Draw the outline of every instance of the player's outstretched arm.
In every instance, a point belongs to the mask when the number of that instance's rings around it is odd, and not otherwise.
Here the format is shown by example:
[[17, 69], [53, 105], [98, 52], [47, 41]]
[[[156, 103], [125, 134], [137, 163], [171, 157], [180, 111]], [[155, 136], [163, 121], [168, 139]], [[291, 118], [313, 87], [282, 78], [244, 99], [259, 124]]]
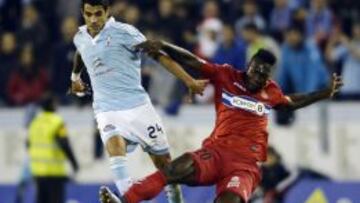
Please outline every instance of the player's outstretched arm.
[[305, 107], [321, 100], [327, 99], [333, 97], [335, 93], [337, 93], [340, 89], [343, 84], [341, 77], [334, 73], [331, 81], [331, 85], [327, 88], [323, 90], [317, 91], [311, 93], [303, 94], [297, 94], [287, 95], [289, 102], [287, 105], [282, 105], [275, 107], [275, 109], [282, 110], [288, 110], [290, 111]]
[[77, 51], [76, 50], [73, 60], [73, 66], [72, 73], [77, 74], [81, 74], [81, 73], [84, 68], [84, 64], [81, 57], [80, 53]]
[[196, 69], [200, 69], [205, 62], [205, 61], [186, 50], [173, 44], [171, 44], [167, 42], [156, 40], [147, 40], [147, 41], [140, 44], [136, 47], [146, 52], [156, 52], [161, 50], [167, 54], [173, 59], [177, 62], [186, 67], [188, 67]]
[[83, 62], [81, 56], [78, 51], [77, 51], [74, 56], [73, 63], [73, 67], [72, 71], [71, 78], [72, 83], [71, 84], [70, 93], [76, 94], [78, 96], [84, 96], [86, 91], [87, 91], [87, 87], [86, 84], [83, 83], [80, 77], [81, 73], [84, 68], [85, 67]]
[[149, 54], [148, 55], [156, 60], [166, 69], [176, 77], [185, 83], [188, 88], [190, 89], [190, 93], [198, 94], [202, 95], [203, 92], [206, 86], [209, 82], [209, 80], [197, 80], [195, 79], [190, 75], [177, 63], [168, 56], [159, 51], [154, 52], [152, 51], [147, 53]]

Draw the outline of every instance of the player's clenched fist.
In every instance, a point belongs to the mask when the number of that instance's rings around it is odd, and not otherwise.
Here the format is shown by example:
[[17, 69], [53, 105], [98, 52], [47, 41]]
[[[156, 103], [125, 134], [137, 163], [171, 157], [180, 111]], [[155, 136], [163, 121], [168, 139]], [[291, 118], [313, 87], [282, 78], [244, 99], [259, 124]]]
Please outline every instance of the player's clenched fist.
[[332, 97], [338, 92], [343, 85], [343, 82], [340, 76], [335, 73], [332, 76], [331, 87], [330, 85], [329, 92], [329, 96]]
[[87, 86], [86, 84], [81, 81], [83, 80], [75, 80], [77, 81], [72, 81], [71, 86], [71, 93], [81, 97], [86, 95]]
[[186, 84], [190, 91], [194, 94], [198, 94], [203, 95], [203, 92], [208, 84], [209, 84], [209, 80], [192, 80], [186, 83]]

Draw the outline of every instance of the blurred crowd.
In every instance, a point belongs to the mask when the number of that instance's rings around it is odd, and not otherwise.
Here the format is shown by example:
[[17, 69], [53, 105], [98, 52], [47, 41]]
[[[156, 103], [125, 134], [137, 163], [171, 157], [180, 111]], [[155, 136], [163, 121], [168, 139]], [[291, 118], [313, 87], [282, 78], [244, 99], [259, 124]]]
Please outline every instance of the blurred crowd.
[[[347, 99], [356, 100], [360, 98], [360, 1], [350, 0], [211, 0], [113, 0], [110, 12], [117, 20], [134, 25], [148, 37], [166, 40], [181, 46], [214, 63], [228, 63], [240, 70], [244, 70], [249, 59], [260, 48], [270, 49], [279, 58], [273, 77], [278, 81], [285, 93], [308, 92], [324, 87], [328, 84], [331, 72], [342, 74], [345, 85], [337, 99]], [[58, 97], [62, 105], [72, 104], [78, 100], [67, 95], [72, 67], [72, 60], [75, 50], [72, 39], [82, 21], [80, 9], [81, 0], [0, 0], [0, 106], [20, 106], [35, 102], [46, 92], [51, 91]], [[163, 105], [169, 114], [177, 114], [187, 92], [182, 83], [173, 79], [151, 59], [145, 58], [143, 62], [143, 84], [150, 94], [154, 102]], [[203, 97], [195, 99], [199, 103], [205, 103], [212, 100], [212, 90], [210, 86]]]

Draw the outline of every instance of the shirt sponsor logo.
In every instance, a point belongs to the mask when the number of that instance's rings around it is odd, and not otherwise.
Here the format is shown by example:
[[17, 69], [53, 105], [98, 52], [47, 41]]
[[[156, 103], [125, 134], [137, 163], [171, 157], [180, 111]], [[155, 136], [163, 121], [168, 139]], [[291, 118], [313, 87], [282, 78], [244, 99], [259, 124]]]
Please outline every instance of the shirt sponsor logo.
[[111, 36], [108, 36], [106, 40], [106, 47], [109, 47], [110, 46], [111, 38], [112, 40]]
[[106, 125], [103, 129], [103, 132], [107, 132], [115, 130], [116, 128], [114, 125], [110, 124]]
[[222, 94], [222, 99], [223, 103], [227, 106], [238, 108], [255, 114], [261, 116], [269, 114], [270, 112], [271, 107], [268, 106], [263, 103], [256, 100], [250, 97], [233, 95], [229, 93], [224, 91]]
[[233, 176], [229, 182], [228, 181], [227, 188], [235, 187], [238, 188], [240, 185], [240, 178], [237, 176]]

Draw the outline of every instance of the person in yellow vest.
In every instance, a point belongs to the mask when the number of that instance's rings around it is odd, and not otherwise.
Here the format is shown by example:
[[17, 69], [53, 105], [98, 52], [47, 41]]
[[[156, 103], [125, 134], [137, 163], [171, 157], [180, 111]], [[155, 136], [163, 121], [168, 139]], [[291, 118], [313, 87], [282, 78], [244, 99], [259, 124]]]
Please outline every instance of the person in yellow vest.
[[61, 116], [56, 113], [56, 105], [54, 97], [48, 95], [42, 100], [41, 105], [43, 111], [41, 112], [34, 118], [29, 127], [29, 133], [28, 148], [30, 160], [30, 164], [31, 172], [36, 184], [37, 192], [36, 199], [37, 197], [36, 203], [65, 203], [65, 189], [68, 178], [67, 162], [69, 160], [75, 173], [78, 171], [78, 164], [72, 151], [70, 143], [67, 136], [67, 130]]

